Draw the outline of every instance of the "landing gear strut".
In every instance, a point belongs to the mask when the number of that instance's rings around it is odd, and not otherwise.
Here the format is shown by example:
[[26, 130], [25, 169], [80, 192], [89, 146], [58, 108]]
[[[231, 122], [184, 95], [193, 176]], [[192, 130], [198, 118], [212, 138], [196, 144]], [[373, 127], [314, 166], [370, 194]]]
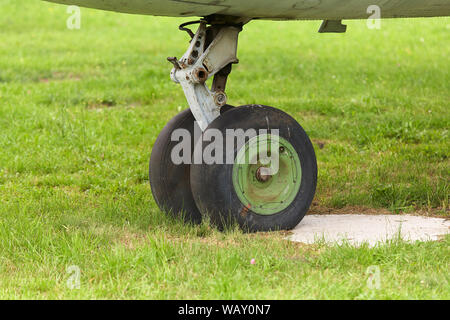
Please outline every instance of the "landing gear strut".
[[[200, 127], [204, 131], [211, 122], [220, 116], [220, 108], [225, 105], [227, 101], [227, 97], [225, 93], [225, 88], [228, 75], [231, 71], [231, 64], [238, 63], [237, 55], [238, 36], [243, 27], [239, 26], [219, 25], [214, 25], [208, 28], [206, 22], [201, 21], [199, 29], [192, 39], [189, 48], [180, 60], [173, 58], [167, 58], [174, 66], [171, 73], [171, 79], [182, 86], [190, 108]], [[214, 76], [214, 81], [211, 90], [207, 87], [205, 83], [209, 78]]]
[[[171, 73], [171, 79], [182, 86], [190, 108], [182, 112], [169, 122], [158, 138], [153, 148], [150, 164], [150, 182], [155, 200], [161, 209], [177, 216], [182, 214], [186, 221], [199, 222], [206, 216], [215, 225], [221, 229], [237, 223], [244, 231], [266, 231], [292, 229], [301, 221], [311, 205], [315, 192], [317, 180], [317, 165], [314, 150], [309, 138], [301, 126], [291, 117], [282, 111], [262, 105], [248, 105], [235, 108], [228, 105], [225, 91], [227, 79], [233, 64], [239, 62], [236, 56], [238, 36], [242, 29], [242, 24], [209, 24], [205, 21], [199, 21], [200, 25], [195, 34], [183, 25], [179, 28], [188, 32], [192, 38], [188, 49], [181, 59], [169, 58], [174, 67]], [[178, 135], [173, 135], [179, 128], [190, 134], [189, 148], [183, 149], [183, 157], [193, 161], [180, 163], [173, 160], [173, 154], [177, 152]], [[203, 155], [209, 154], [214, 160], [202, 158], [200, 162], [194, 160], [198, 154]], [[206, 81], [213, 76], [212, 88], [207, 88]]]

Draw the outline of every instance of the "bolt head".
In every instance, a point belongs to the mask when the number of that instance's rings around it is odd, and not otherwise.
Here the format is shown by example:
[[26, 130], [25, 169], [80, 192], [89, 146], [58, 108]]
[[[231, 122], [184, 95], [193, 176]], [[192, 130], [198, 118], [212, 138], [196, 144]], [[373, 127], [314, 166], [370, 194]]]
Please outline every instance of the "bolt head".
[[267, 168], [263, 167], [259, 167], [256, 172], [256, 179], [260, 182], [264, 182], [262, 183], [269, 181], [272, 177], [271, 175], [267, 175], [263, 173], [263, 170]]
[[214, 96], [214, 100], [216, 105], [220, 107], [224, 106], [225, 105], [227, 101], [227, 97], [225, 93], [223, 92], [217, 92]]

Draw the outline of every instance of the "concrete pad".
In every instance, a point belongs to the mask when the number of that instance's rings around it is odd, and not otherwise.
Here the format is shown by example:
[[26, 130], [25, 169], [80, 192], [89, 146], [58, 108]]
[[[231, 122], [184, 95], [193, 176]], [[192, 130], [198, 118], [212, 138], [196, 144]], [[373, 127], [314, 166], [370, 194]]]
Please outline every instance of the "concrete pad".
[[422, 216], [402, 215], [358, 215], [350, 214], [348, 215], [307, 215], [299, 225], [293, 230], [293, 234], [289, 236], [289, 240], [310, 244], [323, 240], [331, 244], [335, 243], [339, 244], [345, 241], [356, 246], [366, 242], [371, 246], [381, 244], [387, 240], [399, 238], [399, 234], [406, 241], [434, 241], [449, 233], [450, 227], [450, 219], [432, 218]]

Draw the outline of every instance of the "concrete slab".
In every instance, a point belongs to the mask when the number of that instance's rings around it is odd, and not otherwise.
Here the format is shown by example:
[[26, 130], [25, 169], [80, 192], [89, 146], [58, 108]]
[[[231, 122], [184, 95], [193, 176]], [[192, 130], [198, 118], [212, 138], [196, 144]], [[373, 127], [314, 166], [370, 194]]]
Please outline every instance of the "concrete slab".
[[293, 230], [293, 234], [289, 236], [289, 240], [310, 244], [323, 240], [328, 243], [341, 243], [345, 241], [356, 246], [367, 242], [371, 247], [376, 245], [399, 237], [407, 241], [434, 241], [449, 233], [450, 227], [450, 219], [432, 218], [422, 216], [402, 215], [358, 215], [350, 214], [348, 215], [307, 215], [299, 225]]

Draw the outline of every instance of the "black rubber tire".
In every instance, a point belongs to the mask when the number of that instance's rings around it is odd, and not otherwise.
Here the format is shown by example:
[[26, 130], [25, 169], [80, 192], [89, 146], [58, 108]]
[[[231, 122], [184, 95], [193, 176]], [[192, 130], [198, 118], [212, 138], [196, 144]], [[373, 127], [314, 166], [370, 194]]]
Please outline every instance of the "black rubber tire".
[[[201, 214], [197, 207], [193, 198], [190, 183], [190, 164], [183, 164], [177, 165], [172, 162], [171, 157], [171, 150], [179, 143], [171, 141], [172, 133], [177, 129], [183, 128], [189, 131], [192, 137], [194, 137], [194, 125], [199, 129], [189, 108], [181, 112], [169, 121], [159, 135], [154, 145], [152, 150], [149, 168], [149, 176], [152, 193], [159, 208], [163, 211], [176, 217], [183, 215], [185, 222], [200, 223], [202, 219]], [[221, 107], [221, 115], [235, 107], [228, 105]], [[196, 141], [192, 141], [191, 149], [192, 151]]]
[[[300, 188], [294, 200], [286, 209], [272, 215], [260, 215], [243, 205], [235, 192], [232, 180], [233, 164], [197, 164], [191, 165], [191, 188], [197, 206], [204, 215], [208, 215], [212, 223], [222, 230], [228, 225], [236, 223], [245, 231], [251, 232], [285, 230], [289, 230], [298, 225], [308, 211], [314, 197], [317, 183], [317, 163], [313, 146], [306, 133], [296, 120], [287, 114], [271, 107], [258, 105], [249, 105], [232, 109], [212, 123], [207, 129], [219, 129], [225, 138], [226, 129], [279, 129], [279, 135], [290, 142], [297, 152], [301, 163], [302, 175]], [[234, 158], [239, 150], [235, 146]], [[203, 145], [203, 149], [207, 144], [199, 142], [199, 146]]]
[[[190, 183], [190, 164], [184, 164], [176, 165], [171, 161], [171, 150], [179, 143], [171, 141], [172, 133], [177, 129], [182, 128], [188, 130], [193, 138], [194, 136], [194, 125], [197, 126], [195, 120], [189, 108], [181, 112], [168, 122], [159, 135], [153, 147], [150, 160], [149, 173], [151, 189], [155, 200], [161, 210], [176, 217], [183, 215], [186, 222], [201, 223], [201, 215], [196, 205], [192, 195]], [[196, 142], [192, 141], [192, 148]]]

